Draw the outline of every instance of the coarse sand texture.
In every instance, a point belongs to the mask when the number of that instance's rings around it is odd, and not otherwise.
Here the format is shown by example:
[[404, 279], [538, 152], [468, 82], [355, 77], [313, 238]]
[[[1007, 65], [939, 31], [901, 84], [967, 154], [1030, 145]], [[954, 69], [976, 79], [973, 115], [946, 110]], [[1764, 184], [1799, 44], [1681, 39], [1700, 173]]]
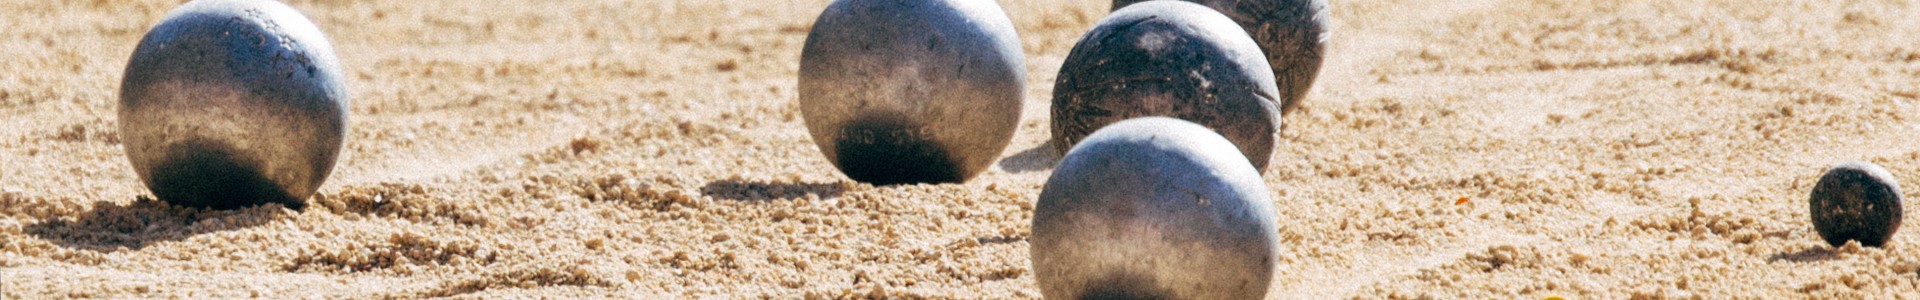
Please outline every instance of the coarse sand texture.
[[[1004, 146], [988, 150], [977, 172], [961, 182], [886, 185], [854, 180], [821, 151], [803, 104], [807, 44], [832, 0], [284, 1], [323, 33], [337, 59], [344, 126], [332, 170], [298, 209], [265, 201], [228, 210], [183, 205], [157, 199], [127, 156], [135, 142], [121, 115], [122, 86], [143, 39], [183, 0], [49, 1], [0, 1], [0, 297], [8, 299], [408, 299], [433, 298], [494, 299], [1039, 299], [1045, 295], [1035, 262], [1037, 200], [1063, 160], [1052, 140], [1054, 97], [1076, 44], [1113, 11], [1111, 0], [959, 1], [996, 4], [1018, 55], [990, 65], [1026, 74], [993, 97], [1019, 103], [969, 109], [968, 116], [1015, 106]], [[1882, 247], [1828, 243], [1812, 223], [1810, 196], [1822, 175], [1841, 161], [1872, 162], [1901, 184], [1920, 179], [1920, 4], [1896, 0], [1327, 0], [1324, 60], [1303, 105], [1286, 116], [1259, 180], [1269, 195], [1275, 244], [1266, 299], [1892, 299], [1920, 297], [1920, 252], [1913, 229], [1894, 231]], [[986, 126], [939, 121], [943, 129], [986, 131]], [[1254, 54], [1247, 69], [1273, 69]]]

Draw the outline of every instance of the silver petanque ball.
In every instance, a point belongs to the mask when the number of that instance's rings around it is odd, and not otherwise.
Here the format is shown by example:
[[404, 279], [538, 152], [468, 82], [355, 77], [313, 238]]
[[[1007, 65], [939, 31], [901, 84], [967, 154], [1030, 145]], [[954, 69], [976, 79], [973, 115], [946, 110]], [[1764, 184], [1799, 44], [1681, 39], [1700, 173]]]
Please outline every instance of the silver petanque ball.
[[803, 47], [798, 78], [798, 104], [812, 138], [827, 159], [851, 179], [876, 184], [963, 182], [985, 170], [1009, 144], [1020, 116], [1026, 76], [1022, 48], [1010, 20], [993, 0], [838, 0], [829, 5], [816, 21]]
[[[1282, 115], [1291, 114], [1304, 101], [1316, 78], [1323, 63], [1330, 26], [1330, 18], [1326, 0], [1186, 0], [1210, 7], [1228, 16], [1238, 24], [1260, 45], [1275, 77], [1281, 103]], [[1143, 0], [1115, 0], [1112, 7], [1116, 10]]]
[[1199, 125], [1170, 117], [1145, 117], [1118, 122], [1097, 131], [1066, 154], [1044, 186], [1034, 210], [1030, 251], [1035, 279], [1046, 299], [1260, 299], [1267, 294], [1273, 276], [1279, 244], [1272, 196], [1261, 177], [1225, 138]]
[[1258, 171], [1264, 168], [1273, 150], [1281, 123], [1273, 75], [1255, 42], [1229, 18], [1205, 6], [1179, 1], [1153, 1], [1126, 6], [1103, 19], [1073, 47], [1061, 68], [1054, 90], [1051, 111], [1052, 143], [1058, 151], [1064, 152], [1092, 132], [1114, 122], [1143, 116], [1166, 116], [1201, 124], [1230, 140]]
[[1885, 169], [1875, 164], [1855, 161], [1833, 166], [1818, 180], [1810, 194], [1809, 207], [1813, 225], [1821, 238], [1833, 246], [1842, 246], [1848, 241], [1859, 241], [1863, 246], [1880, 247], [1885, 245], [1899, 228], [1903, 218], [1902, 194], [1893, 176]]
[[277, 202], [295, 210], [305, 207], [305, 199], [317, 190], [335, 165], [347, 126], [348, 96], [340, 66], [330, 44], [317, 27], [293, 8], [271, 0], [197, 0], [175, 9], [145, 35], [130, 59], [120, 91], [119, 130], [131, 165], [157, 198], [180, 206], [229, 209]]

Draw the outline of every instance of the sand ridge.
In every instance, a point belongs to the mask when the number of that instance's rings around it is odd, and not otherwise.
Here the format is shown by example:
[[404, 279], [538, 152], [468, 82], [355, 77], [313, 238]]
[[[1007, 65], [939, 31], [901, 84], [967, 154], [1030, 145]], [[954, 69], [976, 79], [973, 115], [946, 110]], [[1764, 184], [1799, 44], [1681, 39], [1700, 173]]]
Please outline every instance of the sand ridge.
[[[1048, 97], [1065, 52], [1109, 7], [1102, 1], [1003, 1], [1028, 53], [1028, 103], [1014, 141], [994, 168], [965, 184], [876, 187], [845, 180], [813, 149], [794, 105], [799, 46], [825, 1], [606, 1], [554, 3], [511, 0], [482, 5], [459, 2], [290, 1], [324, 30], [336, 48], [352, 88], [350, 134], [338, 168], [304, 212], [269, 206], [227, 211], [188, 210], [148, 199], [120, 150], [115, 113], [119, 79], [138, 37], [178, 1], [33, 1], [0, 3], [0, 120], [0, 293], [10, 298], [474, 297], [857, 298], [1035, 298], [1026, 243], [1033, 201], [1054, 160], [1046, 149]], [[1910, 117], [1920, 110], [1920, 23], [1913, 3], [1898, 1], [1388, 1], [1331, 1], [1334, 24], [1327, 63], [1303, 110], [1290, 116], [1265, 178], [1276, 195], [1283, 249], [1273, 298], [1865, 298], [1920, 294], [1920, 254], [1909, 231], [1896, 234], [1889, 248], [1825, 246], [1807, 222], [1807, 192], [1826, 166], [1852, 159], [1880, 163], [1904, 183], [1920, 182], [1920, 152], [1902, 139], [1920, 133]]]

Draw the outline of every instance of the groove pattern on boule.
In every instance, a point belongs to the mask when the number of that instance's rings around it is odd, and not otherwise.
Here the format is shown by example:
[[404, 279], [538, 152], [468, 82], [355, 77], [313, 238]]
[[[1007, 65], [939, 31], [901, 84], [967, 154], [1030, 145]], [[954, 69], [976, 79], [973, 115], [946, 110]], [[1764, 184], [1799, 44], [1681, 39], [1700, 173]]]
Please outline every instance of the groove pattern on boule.
[[1136, 117], [1164, 116], [1182, 119], [1203, 125], [1225, 137], [1259, 170], [1263, 170], [1271, 154], [1281, 123], [1272, 72], [1254, 41], [1231, 19], [1205, 6], [1179, 1], [1153, 1], [1124, 7], [1103, 19], [1075, 45], [1064, 62], [1056, 82], [1052, 103], [1052, 143], [1058, 152], [1065, 152], [1082, 138], [1108, 124]]
[[1271, 193], [1260, 176], [1225, 138], [1195, 123], [1164, 117], [1148, 117], [1117, 122], [1093, 134], [1065, 155], [1043, 188], [1034, 209], [1030, 249], [1035, 281], [1048, 299], [1258, 299], [1266, 296], [1272, 279], [1279, 243]]
[[179, 6], [145, 34], [130, 59], [121, 85], [119, 114], [120, 130], [129, 162], [157, 198], [175, 205], [227, 209], [277, 202], [298, 210], [331, 172], [345, 136], [348, 94], [332, 47], [318, 28], [296, 10], [278, 2], [257, 0], [199, 0]]
[[1877, 165], [1865, 162], [1848, 162], [1833, 167], [1826, 172], [1815, 185], [1810, 196], [1810, 214], [1814, 227], [1823, 240], [1837, 247], [1855, 239], [1865, 246], [1879, 247], [1885, 245], [1899, 228], [1903, 215], [1901, 192], [1895, 179], [1889, 172]]
[[[1283, 116], [1292, 114], [1303, 101], [1313, 86], [1324, 60], [1330, 25], [1328, 6], [1325, 0], [1185, 0], [1210, 7], [1226, 15], [1242, 27], [1260, 46], [1275, 77]], [[1111, 8], [1116, 10], [1145, 0], [1116, 0]]]
[[812, 138], [827, 159], [851, 179], [876, 184], [939, 183], [965, 181], [987, 169], [1011, 141], [1021, 110], [1026, 77], [1022, 49], [1010, 20], [994, 1], [958, 0], [907, 1], [871, 0], [838, 0], [829, 5], [816, 21], [803, 47], [798, 82], [798, 103]]

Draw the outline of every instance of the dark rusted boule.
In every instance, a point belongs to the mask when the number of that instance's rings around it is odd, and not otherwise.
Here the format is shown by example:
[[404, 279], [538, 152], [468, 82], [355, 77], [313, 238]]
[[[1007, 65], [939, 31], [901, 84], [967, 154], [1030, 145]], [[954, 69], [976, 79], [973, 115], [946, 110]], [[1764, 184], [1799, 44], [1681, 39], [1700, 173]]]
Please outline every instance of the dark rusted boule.
[[1212, 9], [1196, 4], [1177, 1], [1153, 1], [1126, 6], [1103, 19], [1075, 45], [1065, 60], [1055, 84], [1051, 109], [1053, 145], [1062, 153], [1088, 134], [1108, 124], [1135, 117], [1164, 116], [1186, 120], [1205, 126], [1230, 140], [1257, 169], [1264, 169], [1273, 148], [1281, 122], [1272, 72], [1254, 41], [1230, 19]]
[[[1210, 7], [1226, 15], [1238, 24], [1259, 44], [1275, 77], [1280, 99], [1282, 115], [1288, 115], [1297, 110], [1312, 87], [1324, 60], [1330, 25], [1328, 6], [1325, 0], [1185, 0]], [[1139, 0], [1116, 0], [1113, 4], [1114, 10], [1143, 1]]]

